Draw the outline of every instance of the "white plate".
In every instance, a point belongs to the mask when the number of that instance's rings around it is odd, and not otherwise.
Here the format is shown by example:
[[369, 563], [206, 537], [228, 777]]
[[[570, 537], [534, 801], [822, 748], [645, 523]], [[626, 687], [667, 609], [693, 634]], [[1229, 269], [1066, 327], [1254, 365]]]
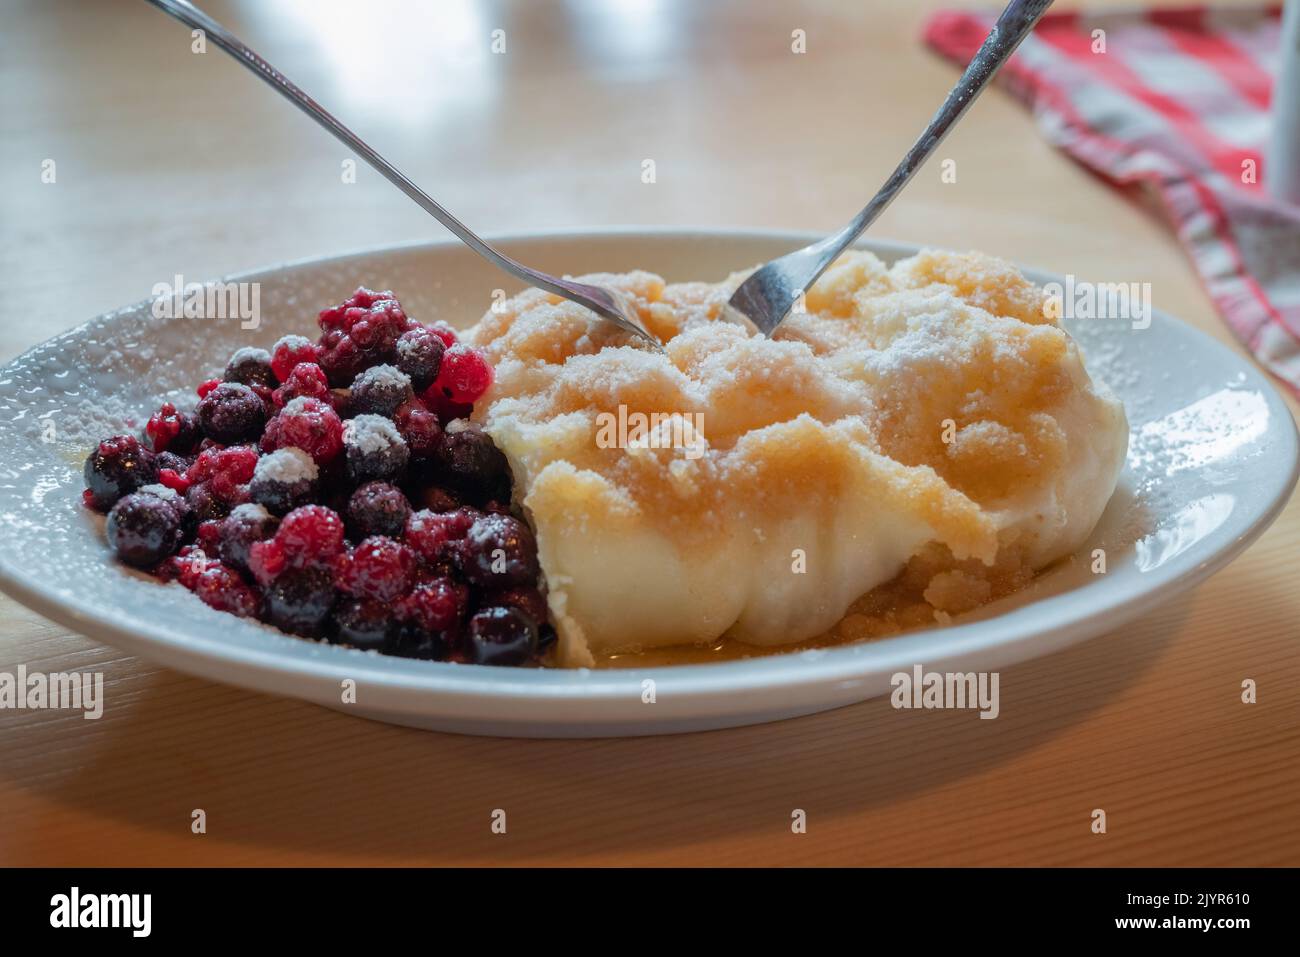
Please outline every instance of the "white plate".
[[[950, 626], [852, 646], [716, 664], [613, 671], [512, 670], [385, 657], [289, 637], [265, 626], [211, 610], [179, 586], [163, 586], [114, 564], [102, 537], [102, 521], [80, 506], [82, 461], [94, 441], [148, 415], [167, 392], [184, 396], [240, 345], [268, 345], [286, 332], [312, 333], [316, 311], [347, 296], [359, 284], [393, 289], [416, 318], [469, 324], [490, 304], [493, 289], [515, 285], [457, 244], [400, 247], [280, 267], [235, 278], [261, 283], [262, 325], [247, 332], [235, 321], [152, 318], [149, 302], [123, 308], [37, 347], [0, 371], [0, 587], [41, 614], [96, 639], [204, 678], [301, 698], [387, 722], [468, 733], [537, 736], [602, 736], [680, 732], [756, 723], [835, 708], [888, 692], [892, 675], [918, 664], [937, 671], [988, 671], [1048, 653], [1108, 630], [1209, 576], [1254, 540], [1278, 513], [1297, 480], [1297, 436], [1289, 411], [1262, 374], [1213, 339], [1159, 312], [1147, 330], [1112, 320], [1072, 323], [1093, 374], [1107, 380], [1125, 402], [1132, 428], [1131, 454], [1119, 490], [1081, 556], [1046, 573], [1030, 589]], [[505, 238], [500, 244], [527, 263], [556, 273], [650, 269], [672, 280], [717, 279], [817, 238], [801, 234], [707, 231], [624, 230]], [[861, 244], [889, 261], [915, 252], [912, 246], [872, 240]], [[357, 683], [356, 705], [342, 705], [341, 686], [349, 678]], [[1092, 574], [1092, 549], [1105, 548], [1107, 571]], [[641, 700], [646, 678], [656, 681], [654, 704]]]

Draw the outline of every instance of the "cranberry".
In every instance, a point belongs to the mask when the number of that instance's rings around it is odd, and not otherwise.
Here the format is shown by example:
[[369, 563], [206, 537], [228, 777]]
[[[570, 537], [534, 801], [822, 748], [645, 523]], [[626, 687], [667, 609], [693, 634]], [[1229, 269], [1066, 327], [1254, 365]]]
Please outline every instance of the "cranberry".
[[539, 575], [536, 541], [531, 531], [525, 523], [509, 515], [487, 514], [475, 520], [459, 548], [460, 564], [465, 577], [473, 584], [486, 588], [503, 589], [523, 585], [534, 585]]
[[196, 412], [200, 426], [207, 435], [216, 441], [227, 445], [254, 438], [261, 432], [266, 416], [265, 407], [261, 398], [252, 388], [241, 383], [223, 382], [207, 393], [199, 402]]
[[459, 509], [448, 513], [436, 513], [425, 510], [414, 512], [407, 523], [405, 540], [424, 561], [432, 564], [448, 560], [456, 553], [456, 544], [463, 540], [474, 523], [478, 513], [469, 509]]
[[190, 413], [178, 411], [173, 403], [165, 403], [148, 420], [145, 431], [154, 451], [160, 453], [169, 451], [181, 455], [191, 453], [202, 437], [197, 418]]
[[292, 400], [268, 423], [261, 440], [261, 449], [268, 452], [287, 447], [295, 447], [306, 452], [320, 465], [328, 465], [343, 449], [343, 425], [337, 414], [329, 404], [316, 398], [300, 397]]
[[408, 376], [413, 387], [418, 390], [426, 389], [437, 379], [441, 366], [443, 354], [450, 344], [444, 341], [439, 334], [425, 326], [418, 326], [401, 335], [395, 343], [397, 368]]
[[335, 580], [339, 590], [356, 597], [366, 597], [389, 603], [399, 598], [411, 589], [414, 580], [415, 554], [408, 546], [385, 536], [374, 536], [364, 540], [352, 551], [339, 556], [335, 564]]
[[444, 426], [454, 420], [468, 418], [473, 412], [472, 404], [454, 402], [445, 396], [439, 386], [435, 383], [422, 393], [420, 397], [425, 404], [437, 417]]
[[100, 442], [96, 448], [86, 459], [83, 472], [88, 494], [86, 498], [87, 504], [100, 511], [107, 511], [119, 498], [143, 486], [155, 482], [157, 478], [157, 467], [154, 454], [143, 447], [133, 435], [116, 435]]
[[514, 608], [494, 607], [481, 610], [471, 617], [467, 626], [468, 647], [471, 658], [475, 663], [487, 665], [518, 665], [527, 662], [538, 650], [538, 626], [529, 616]]
[[491, 500], [510, 500], [512, 483], [508, 460], [485, 432], [473, 426], [453, 431], [445, 432], [435, 460], [439, 474], [445, 484], [475, 503]]
[[358, 484], [374, 480], [392, 481], [401, 477], [406, 469], [410, 454], [408, 446], [391, 420], [378, 415], [362, 414], [348, 421], [342, 432], [347, 474], [350, 481]]
[[347, 505], [346, 522], [348, 533], [356, 541], [380, 534], [395, 539], [403, 536], [411, 511], [410, 504], [403, 492], [394, 485], [383, 482], [370, 482], [361, 486], [352, 494]]
[[458, 627], [468, 605], [469, 591], [466, 586], [447, 578], [443, 578], [417, 584], [397, 604], [398, 616], [426, 632], [439, 632], [452, 631]]
[[262, 506], [251, 503], [239, 506], [220, 522], [213, 523], [217, 545], [210, 549], [200, 528], [200, 543], [205, 550], [219, 555], [223, 562], [241, 571], [249, 572], [249, 552], [252, 546], [271, 537], [278, 526], [278, 520]]
[[281, 409], [295, 398], [306, 396], [328, 402], [331, 394], [328, 380], [324, 371], [317, 364], [304, 362], [294, 367], [280, 385], [272, 394], [272, 402], [277, 409]]
[[285, 383], [299, 364], [316, 364], [319, 357], [319, 348], [312, 342], [302, 335], [286, 335], [277, 341], [273, 347], [271, 358], [271, 368], [277, 380]]
[[419, 398], [413, 398], [397, 409], [393, 415], [395, 425], [410, 449], [411, 458], [425, 460], [434, 456], [439, 448], [443, 432], [437, 417]]
[[351, 415], [374, 414], [389, 417], [401, 406], [414, 398], [411, 381], [407, 375], [391, 365], [383, 364], [368, 368], [357, 376], [352, 385], [349, 398]]
[[228, 612], [240, 617], [256, 618], [260, 614], [261, 598], [257, 591], [247, 584], [235, 570], [217, 562], [209, 562], [198, 575], [192, 589], [200, 599], [216, 610]]
[[185, 514], [182, 510], [182, 500], [172, 492], [171, 499], [156, 494], [139, 491], [128, 494], [119, 500], [109, 512], [106, 528], [108, 543], [121, 561], [137, 567], [146, 568], [154, 566], [177, 550], [183, 539]]
[[328, 569], [319, 567], [305, 567], [287, 571], [276, 578], [264, 591], [267, 618], [271, 623], [285, 631], [309, 637], [318, 637], [323, 633], [336, 598], [331, 574]]
[[371, 599], [345, 599], [334, 608], [332, 619], [332, 635], [335, 642], [366, 650], [385, 650], [394, 638], [398, 623], [392, 618], [387, 604]]
[[485, 356], [477, 350], [458, 344], [447, 349], [442, 358], [440, 371], [435, 384], [451, 402], [470, 404], [476, 401], [486, 392], [493, 382], [493, 371]]
[[264, 349], [249, 347], [244, 347], [237, 350], [231, 357], [223, 374], [223, 378], [225, 382], [273, 388], [278, 383], [271, 366], [271, 355]]

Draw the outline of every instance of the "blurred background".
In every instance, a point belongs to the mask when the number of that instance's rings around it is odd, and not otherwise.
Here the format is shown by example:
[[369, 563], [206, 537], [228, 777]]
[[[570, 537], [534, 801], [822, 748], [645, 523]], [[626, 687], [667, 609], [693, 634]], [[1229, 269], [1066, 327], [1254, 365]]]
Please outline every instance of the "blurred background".
[[[206, 0], [200, 5], [274, 63], [473, 228], [488, 233], [633, 224], [829, 229], [840, 225], [874, 192], [954, 82], [958, 70], [921, 43], [921, 23], [940, 6], [975, 6], [956, 0], [466, 0]], [[102, 311], [146, 297], [158, 281], [213, 278], [255, 266], [396, 242], [447, 237], [443, 228], [363, 164], [353, 184], [341, 181], [347, 151], [214, 47], [195, 55], [188, 30], [140, 0], [8, 0], [0, 8], [0, 265], [9, 294], [0, 301], [0, 361]], [[990, 252], [1051, 270], [1125, 276], [1139, 255], [1160, 307], [1213, 320], [1184, 255], [1156, 216], [1107, 188], [1043, 140], [1025, 108], [997, 88], [985, 96], [940, 152], [957, 161], [958, 182], [941, 184], [935, 159], [872, 230], [873, 235]], [[641, 181], [645, 159], [655, 160], [656, 183]], [[43, 162], [53, 159], [58, 180], [42, 183]], [[806, 54], [792, 53], [794, 30], [806, 35]], [[504, 39], [505, 53], [492, 53], [493, 36]]]

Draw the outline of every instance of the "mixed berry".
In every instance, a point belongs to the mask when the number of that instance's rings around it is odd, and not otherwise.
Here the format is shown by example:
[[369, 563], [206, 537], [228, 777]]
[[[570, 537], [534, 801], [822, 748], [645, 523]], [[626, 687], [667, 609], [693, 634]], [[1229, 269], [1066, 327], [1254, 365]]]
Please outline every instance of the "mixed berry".
[[231, 356], [221, 376], [201, 383], [193, 413], [166, 402], [148, 420], [143, 437], [119, 434], [101, 441], [85, 460], [86, 506], [107, 514], [107, 539], [119, 560], [185, 586], [214, 609], [261, 620], [298, 635], [389, 654], [494, 665], [534, 665], [553, 640], [533, 533], [511, 506], [510, 465], [490, 437], [466, 418], [492, 383], [493, 370], [481, 353], [460, 343], [446, 324], [426, 326], [408, 317], [392, 293], [361, 288], [342, 304], [320, 312], [321, 337], [285, 336], [270, 351], [244, 347]]

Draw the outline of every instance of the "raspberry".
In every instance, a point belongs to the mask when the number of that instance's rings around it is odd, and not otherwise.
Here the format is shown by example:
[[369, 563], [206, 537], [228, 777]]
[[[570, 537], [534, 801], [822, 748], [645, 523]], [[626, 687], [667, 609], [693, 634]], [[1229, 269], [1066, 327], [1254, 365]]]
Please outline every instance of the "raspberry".
[[306, 452], [320, 465], [326, 465], [338, 456], [343, 447], [343, 424], [332, 407], [322, 400], [308, 397], [300, 397], [292, 400], [268, 423], [261, 441], [262, 450], [268, 452], [287, 447], [296, 447]]
[[346, 386], [362, 371], [370, 366], [396, 360], [396, 340], [413, 326], [400, 305], [388, 292], [378, 293], [359, 288], [351, 298], [338, 306], [321, 312], [319, 318], [322, 330], [320, 363], [334, 386]]
[[282, 383], [286, 381], [299, 364], [317, 364], [319, 356], [318, 346], [305, 337], [298, 335], [286, 335], [275, 343], [271, 357], [271, 368], [277, 380]]
[[523, 664], [534, 656], [538, 648], [538, 626], [528, 616], [514, 608], [495, 607], [482, 609], [471, 617], [466, 630], [471, 658], [477, 664], [502, 666]]
[[353, 415], [372, 414], [391, 417], [399, 406], [412, 400], [414, 396], [410, 378], [394, 366], [381, 364], [373, 366], [359, 374], [353, 382], [349, 396], [350, 410]]
[[392, 602], [410, 590], [414, 581], [415, 555], [406, 545], [385, 536], [373, 536], [364, 540], [351, 552], [339, 556], [335, 563], [335, 583], [340, 590], [356, 597], [366, 597], [385, 602]]
[[473, 584], [484, 588], [503, 589], [525, 585], [535, 585], [540, 571], [537, 554], [536, 540], [527, 525], [512, 516], [499, 514], [487, 514], [476, 519], [459, 547], [460, 566], [466, 578]]
[[409, 447], [412, 458], [419, 459], [429, 459], [437, 452], [442, 435], [442, 430], [437, 417], [420, 399], [413, 398], [397, 409], [392, 416], [397, 429]]
[[321, 328], [327, 330], [335, 328], [344, 329], [346, 324], [345, 315], [349, 309], [367, 310], [377, 302], [385, 300], [395, 301], [392, 291], [376, 292], [364, 287], [358, 287], [352, 296], [339, 305], [322, 310], [319, 314], [318, 321]]
[[258, 593], [244, 581], [236, 571], [218, 562], [208, 562], [205, 567], [198, 575], [192, 589], [199, 598], [216, 610], [228, 612], [240, 617], [257, 618], [261, 605], [261, 599]]
[[377, 355], [372, 355], [364, 351], [348, 335], [333, 330], [322, 336], [320, 343], [321, 352], [319, 363], [332, 386], [345, 387], [351, 383], [357, 374], [381, 358]]
[[492, 367], [481, 352], [459, 344], [447, 349], [442, 358], [441, 368], [435, 385], [446, 398], [456, 403], [471, 404], [481, 397], [491, 385], [494, 377]]
[[358, 541], [372, 536], [381, 535], [396, 539], [403, 535], [411, 512], [411, 507], [405, 495], [396, 486], [383, 482], [370, 482], [359, 487], [352, 495], [347, 506], [346, 525], [350, 537]]
[[307, 505], [291, 511], [281, 522], [274, 539], [283, 550], [290, 567], [300, 567], [310, 564], [326, 565], [344, 551], [344, 523], [338, 514], [324, 505]]
[[261, 432], [266, 416], [266, 410], [261, 397], [249, 386], [239, 383], [223, 382], [208, 392], [199, 402], [196, 412], [199, 423], [204, 433], [216, 441], [227, 445], [254, 438]]
[[155, 452], [169, 451], [179, 454], [187, 454], [192, 451], [202, 437], [197, 420], [193, 414], [178, 411], [172, 403], [165, 403], [148, 420], [145, 431]]
[[426, 510], [416, 512], [408, 519], [405, 540], [423, 560], [431, 564], [445, 561], [454, 556], [457, 542], [462, 541], [474, 523], [478, 513], [471, 509], [464, 508], [444, 513], [436, 513]]
[[212, 447], [201, 453], [185, 474], [185, 479], [193, 486], [204, 485], [212, 496], [226, 505], [234, 505], [246, 499], [247, 491], [244, 487], [252, 479], [258, 460], [257, 451], [250, 446], [234, 446], [229, 448]]
[[119, 498], [145, 485], [155, 482], [157, 478], [157, 467], [154, 454], [143, 447], [135, 437], [130, 435], [116, 435], [102, 441], [86, 459], [83, 471], [87, 490], [84, 499], [88, 505], [100, 511], [107, 511]]
[[255, 542], [250, 545], [248, 553], [248, 570], [259, 584], [267, 586], [274, 582], [287, 568], [288, 564], [283, 547], [273, 538], [272, 539]]
[[244, 347], [237, 350], [230, 358], [223, 374], [223, 378], [225, 382], [272, 388], [276, 385], [276, 379], [272, 370], [270, 354], [264, 349], [249, 347]]
[[469, 589], [464, 585], [445, 578], [417, 584], [397, 603], [397, 613], [404, 620], [426, 632], [442, 632], [457, 629], [468, 604]]
[[445, 342], [436, 332], [424, 326], [418, 326], [401, 335], [395, 343], [397, 368], [407, 375], [415, 389], [423, 390], [435, 381], [440, 371], [443, 354], [450, 344]]
[[185, 515], [183, 499], [173, 493], [169, 497], [138, 490], [119, 499], [109, 512], [106, 528], [108, 543], [119, 559], [130, 565], [143, 568], [152, 567], [177, 550], [183, 540]]
[[398, 625], [391, 615], [389, 607], [385, 603], [369, 599], [345, 599], [335, 606], [332, 617], [332, 634], [334, 642], [366, 650], [384, 651], [390, 645]]
[[325, 401], [330, 401], [330, 388], [325, 372], [315, 363], [302, 362], [292, 368], [283, 382], [272, 394], [272, 401], [275, 409], [281, 409], [292, 400], [301, 396], [306, 396]]

